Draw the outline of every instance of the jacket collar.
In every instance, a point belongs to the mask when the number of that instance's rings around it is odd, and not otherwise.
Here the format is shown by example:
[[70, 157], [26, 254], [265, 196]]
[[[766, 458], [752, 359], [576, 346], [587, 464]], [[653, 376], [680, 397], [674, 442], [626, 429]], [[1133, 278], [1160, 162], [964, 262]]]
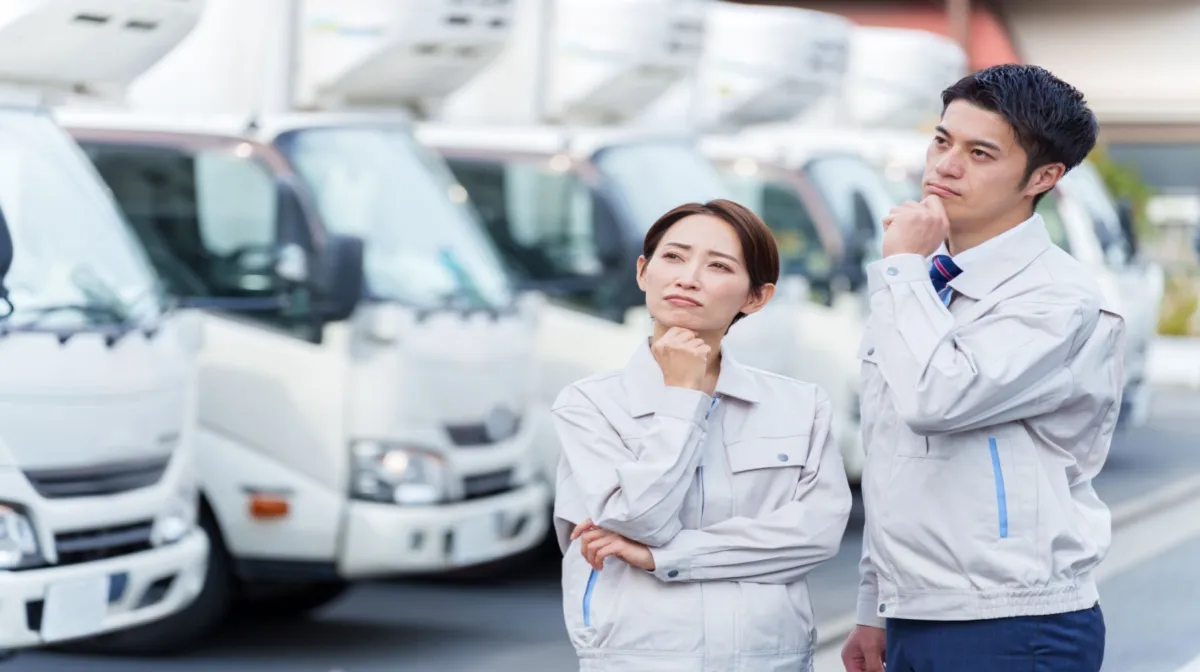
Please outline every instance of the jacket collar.
[[[647, 416], [657, 410], [661, 392], [665, 387], [662, 372], [650, 349], [650, 338], [641, 342], [622, 372], [623, 380], [631, 414], [635, 417]], [[715, 391], [717, 397], [732, 397], [750, 403], [757, 403], [759, 399], [758, 386], [751, 372], [731, 356], [729, 350], [723, 343], [721, 350], [721, 368]]]
[[1054, 245], [1040, 216], [1035, 214], [1032, 218], [1019, 226], [1001, 239], [994, 239], [994, 246], [990, 246], [982, 263], [961, 265], [962, 273], [947, 284], [957, 292], [979, 301], [1001, 284], [1017, 274]]

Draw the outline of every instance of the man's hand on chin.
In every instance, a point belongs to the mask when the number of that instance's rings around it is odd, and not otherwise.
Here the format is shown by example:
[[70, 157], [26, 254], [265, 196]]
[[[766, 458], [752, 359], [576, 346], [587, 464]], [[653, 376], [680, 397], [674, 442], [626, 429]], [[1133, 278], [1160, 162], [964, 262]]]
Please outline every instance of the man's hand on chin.
[[935, 195], [929, 195], [920, 202], [909, 201], [893, 208], [883, 222], [885, 233], [883, 241], [883, 256], [887, 257], [899, 254], [916, 254], [926, 257], [934, 253], [948, 237], [949, 221], [941, 199]]

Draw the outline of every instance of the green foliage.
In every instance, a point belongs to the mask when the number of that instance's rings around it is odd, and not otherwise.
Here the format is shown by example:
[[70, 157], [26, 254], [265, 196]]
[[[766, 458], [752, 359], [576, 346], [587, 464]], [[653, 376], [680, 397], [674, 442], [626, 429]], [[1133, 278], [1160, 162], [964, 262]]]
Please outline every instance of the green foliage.
[[1163, 335], [1180, 336], [1187, 336], [1192, 335], [1192, 321], [1198, 305], [1200, 305], [1200, 297], [1197, 293], [1196, 279], [1187, 275], [1172, 277], [1168, 275], [1158, 327], [1158, 333]]
[[1128, 199], [1133, 207], [1134, 226], [1140, 238], [1147, 241], [1156, 233], [1152, 224], [1148, 219], [1146, 210], [1148, 201], [1156, 194], [1155, 190], [1142, 177], [1138, 168], [1130, 164], [1118, 162], [1109, 155], [1106, 147], [1098, 144], [1089, 157], [1096, 167], [1105, 182], [1107, 187], [1115, 199]]

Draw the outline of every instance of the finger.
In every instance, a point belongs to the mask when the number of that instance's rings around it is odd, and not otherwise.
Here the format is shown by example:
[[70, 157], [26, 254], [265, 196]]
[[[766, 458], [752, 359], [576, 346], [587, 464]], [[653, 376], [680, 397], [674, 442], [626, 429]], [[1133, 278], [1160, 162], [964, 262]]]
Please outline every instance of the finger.
[[590, 519], [586, 519], [575, 527], [571, 534], [570, 539], [572, 541], [579, 537], [582, 533], [594, 528], [594, 522]]
[[942, 220], [946, 220], [947, 217], [944, 205], [940, 197], [934, 194], [929, 194], [922, 202], [925, 206]]
[[865, 659], [857, 648], [851, 645], [849, 645], [843, 648], [841, 659], [846, 672], [866, 672], [866, 668]]
[[603, 568], [604, 559], [611, 556], [623, 557], [622, 552], [623, 545], [619, 539], [614, 538], [601, 542], [596, 550], [594, 557], [594, 566], [598, 569]]
[[606, 540], [614, 535], [603, 530], [598, 530], [599, 534], [592, 532], [586, 534], [595, 536], [588, 536], [587, 547], [583, 552], [585, 557], [591, 564], [595, 564], [594, 559], [597, 549], [603, 546]]
[[669, 336], [672, 338], [672, 342], [681, 343], [696, 337], [696, 334], [692, 330], [682, 327], [675, 326], [668, 330], [664, 337]]
[[620, 556], [622, 544], [622, 539], [619, 537], [613, 537], [598, 542], [594, 545], [591, 564], [598, 570], [603, 569], [604, 559], [614, 555]]
[[867, 653], [865, 664], [866, 672], [885, 672], [884, 659], [884, 652], [881, 650], [872, 650]]

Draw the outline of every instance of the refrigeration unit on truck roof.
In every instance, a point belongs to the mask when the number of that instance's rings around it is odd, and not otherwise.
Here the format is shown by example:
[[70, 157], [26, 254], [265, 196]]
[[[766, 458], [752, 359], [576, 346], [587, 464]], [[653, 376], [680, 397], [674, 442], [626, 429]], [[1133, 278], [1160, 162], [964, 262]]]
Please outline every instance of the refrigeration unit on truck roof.
[[349, 107], [360, 105], [397, 105], [424, 112], [491, 63], [506, 47], [512, 30], [513, 2], [463, 2], [459, 0], [356, 0], [306, 0], [300, 20], [301, 32], [297, 101], [298, 106]]
[[885, 27], [857, 26], [853, 29], [848, 74], [845, 87], [845, 104], [843, 109], [855, 127], [882, 127], [930, 130], [942, 112], [941, 94], [943, 90], [968, 73], [967, 55], [958, 43], [947, 37], [924, 30]]
[[620, 124], [633, 118], [691, 70], [699, 58], [703, 45], [704, 9], [712, 0], [516, 0], [513, 41], [490, 68], [468, 83], [449, 100], [445, 116], [440, 121], [506, 123], [536, 123], [592, 125]]
[[512, 8], [509, 2], [463, 2], [451, 0], [206, 0], [203, 18], [188, 39], [131, 86], [125, 101], [131, 109], [161, 112], [201, 114], [264, 114], [363, 109], [386, 109], [395, 117], [414, 111], [421, 115], [436, 109], [442, 97], [479, 72], [502, 51], [511, 34]]
[[694, 77], [678, 83], [646, 113], [646, 121], [690, 122], [699, 129], [713, 131], [796, 118], [838, 90], [846, 73], [852, 24], [840, 15], [791, 7], [776, 7], [715, 2], [708, 4], [703, 52]]
[[124, 87], [178, 45], [197, 23], [205, 0], [147, 0], [139, 2], [123, 0], [6, 0], [0, 3], [0, 79], [6, 86], [15, 86], [42, 93], [119, 95]]

